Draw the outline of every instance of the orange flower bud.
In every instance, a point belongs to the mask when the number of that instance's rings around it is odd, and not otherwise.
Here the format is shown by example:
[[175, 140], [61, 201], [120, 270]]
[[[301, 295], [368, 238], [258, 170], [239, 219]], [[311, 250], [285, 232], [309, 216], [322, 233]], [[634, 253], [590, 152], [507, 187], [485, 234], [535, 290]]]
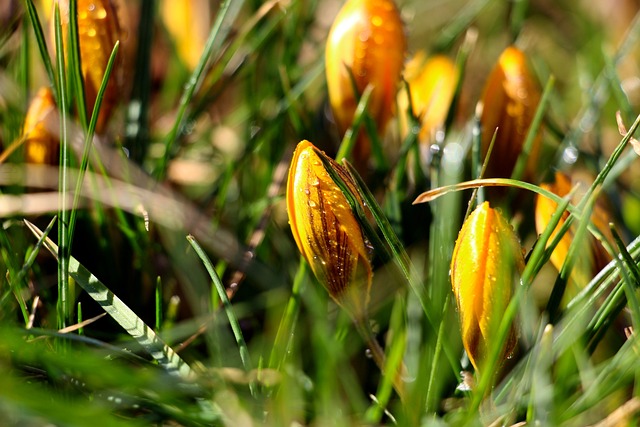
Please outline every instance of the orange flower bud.
[[[506, 49], [500, 57], [498, 63], [492, 71], [487, 80], [482, 98], [482, 113], [481, 117], [482, 131], [482, 153], [485, 157], [496, 128], [498, 128], [495, 143], [487, 169], [487, 176], [496, 177], [510, 177], [520, 154], [540, 100], [541, 95], [538, 87], [526, 63], [526, 58], [523, 52], [512, 46]], [[536, 163], [539, 155], [540, 135], [538, 135], [532, 146], [527, 163], [525, 177], [530, 178], [534, 176]]]
[[[404, 77], [409, 85], [413, 110], [421, 122], [421, 130], [419, 136], [419, 140], [424, 143], [431, 141], [436, 130], [443, 127], [454, 95], [458, 79], [458, 72], [454, 62], [445, 55], [436, 55], [428, 59], [423, 51], [419, 51], [405, 66]], [[398, 102], [400, 112], [399, 116], [403, 134], [406, 135], [408, 131], [406, 112], [408, 108], [408, 98], [406, 90], [399, 91]]]
[[[512, 227], [497, 210], [491, 208], [488, 202], [484, 202], [472, 212], [463, 225], [455, 245], [451, 265], [451, 274], [452, 286], [459, 313], [463, 343], [471, 362], [477, 371], [481, 369], [492, 340], [496, 337], [502, 316], [512, 296], [512, 285], [515, 277], [520, 274], [524, 266], [524, 260], [519, 241]], [[517, 339], [515, 330], [512, 326], [511, 332], [502, 353], [502, 361], [513, 352]]]
[[209, 34], [210, 26], [210, 4], [209, 0], [193, 0], [189, 1], [179, 0], [163, 0], [161, 3], [161, 14], [164, 24], [174, 43], [176, 51], [181, 61], [191, 70], [195, 68], [202, 54]]
[[[326, 74], [329, 99], [338, 128], [342, 136], [351, 125], [357, 104], [350, 75], [351, 70], [358, 92], [362, 93], [370, 83], [373, 89], [368, 107], [368, 111], [378, 126], [378, 132], [383, 133], [387, 123], [392, 116], [396, 93], [402, 70], [406, 46], [406, 39], [399, 11], [392, 0], [348, 0], [343, 6], [336, 18], [329, 33], [326, 45]], [[368, 159], [370, 148], [368, 140], [362, 135], [358, 140], [354, 153], [356, 161], [362, 163]]]
[[49, 121], [53, 116], [56, 106], [52, 92], [49, 88], [43, 87], [38, 92], [36, 96], [32, 101], [27, 112], [23, 129], [23, 135], [25, 139], [25, 145], [24, 156], [25, 162], [39, 164], [57, 164], [59, 156], [59, 138], [50, 132], [48, 125]]
[[372, 276], [372, 271], [366, 241], [360, 226], [340, 188], [330, 177], [323, 164], [320, 156], [330, 161], [333, 167], [356, 195], [356, 188], [350, 176], [343, 167], [321, 153], [316, 152], [314, 145], [307, 141], [303, 141], [298, 144], [293, 156], [289, 173], [286, 193], [289, 221], [294, 238], [300, 251], [307, 261], [318, 280], [324, 285], [331, 297], [357, 320], [365, 318]]
[[[118, 0], [77, 0], [79, 45], [84, 85], [87, 114], [91, 115], [113, 47], [118, 39], [122, 43], [126, 33], [121, 26], [122, 19], [117, 13], [122, 8]], [[114, 107], [122, 95], [124, 83], [124, 68], [123, 55], [121, 46], [104, 95], [96, 128], [99, 133], [104, 130]], [[68, 31], [69, 17], [69, 0], [59, 0], [59, 3], [65, 50], [68, 49], [66, 35]]]
[[[570, 277], [570, 283], [573, 287], [572, 292], [585, 286], [611, 259], [610, 255], [592, 235], [586, 243], [588, 250], [581, 250]], [[535, 220], [537, 233], [542, 233], [557, 208], [557, 204], [548, 198], [538, 195], [535, 204]], [[560, 271], [574, 238], [576, 230], [575, 223], [568, 230], [555, 248], [550, 258], [553, 265]], [[613, 238], [608, 225], [611, 221], [605, 205], [596, 203], [592, 212], [591, 221], [608, 240], [612, 242]], [[562, 197], [569, 193], [576, 182], [570, 177], [560, 172], [555, 173], [555, 182], [542, 184], [539, 186]], [[563, 217], [551, 236], [549, 244], [570, 214], [565, 211]], [[574, 195], [572, 202], [578, 204], [582, 195]], [[567, 293], [569, 298], [572, 293]], [[586, 182], [587, 186], [591, 183]]]

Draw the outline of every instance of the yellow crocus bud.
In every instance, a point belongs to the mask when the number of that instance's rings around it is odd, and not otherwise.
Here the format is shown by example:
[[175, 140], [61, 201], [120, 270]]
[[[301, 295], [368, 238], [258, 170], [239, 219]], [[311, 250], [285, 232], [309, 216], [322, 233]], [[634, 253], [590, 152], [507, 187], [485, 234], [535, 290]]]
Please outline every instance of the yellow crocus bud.
[[[524, 259], [519, 241], [512, 227], [498, 211], [490, 207], [489, 202], [484, 202], [471, 213], [461, 228], [453, 252], [450, 272], [453, 290], [459, 313], [463, 343], [471, 362], [477, 371], [482, 368], [488, 351], [497, 335], [500, 322], [511, 298], [514, 279], [521, 273], [524, 267]], [[501, 354], [503, 361], [512, 354], [518, 340], [513, 326]]]
[[[24, 159], [28, 163], [57, 165], [59, 156], [59, 140], [58, 136], [51, 132], [49, 127], [54, 119], [54, 113], [56, 109], [56, 104], [51, 90], [46, 87], [42, 87], [31, 102], [28, 110], [26, 116], [23, 129], [23, 135], [25, 140]], [[57, 127], [57, 120], [52, 123]]]
[[[352, 74], [358, 92], [362, 93], [369, 84], [373, 87], [368, 110], [377, 125], [379, 134], [384, 133], [387, 124], [392, 115], [406, 49], [406, 38], [399, 11], [392, 0], [348, 0], [337, 15], [328, 36], [325, 54], [327, 84], [330, 104], [340, 133], [342, 136], [352, 124], [357, 103], [350, 74]], [[370, 144], [362, 129], [354, 151], [354, 162], [361, 167], [366, 164], [370, 151]]]
[[[404, 77], [408, 84], [414, 113], [420, 120], [421, 126], [419, 137], [420, 142], [427, 143], [431, 141], [435, 132], [444, 126], [453, 98], [458, 80], [458, 72], [454, 62], [448, 57], [444, 55], [436, 55], [427, 59], [425, 52], [420, 50], [405, 66]], [[406, 90], [400, 90], [398, 98], [399, 116], [403, 135], [408, 134], [408, 126], [407, 113], [409, 101]]]
[[[300, 251], [307, 261], [319, 282], [324, 285], [332, 299], [348, 311], [357, 320], [366, 319], [366, 313], [372, 276], [372, 269], [369, 258], [369, 252], [363, 232], [343, 193], [327, 172], [321, 160], [321, 156], [328, 161], [353, 192], [357, 194], [355, 185], [346, 170], [323, 153], [316, 151], [315, 146], [306, 140], [299, 143], [294, 153], [289, 171], [286, 195], [289, 221], [293, 236]], [[362, 200], [357, 200], [364, 206]]]
[[189, 1], [179, 0], [162, 0], [160, 11], [164, 24], [174, 43], [176, 51], [180, 59], [189, 70], [194, 70], [203, 52], [210, 29], [210, 4], [209, 0], [193, 0]]
[[[118, 11], [124, 9], [118, 0], [77, 0], [77, 15], [80, 56], [84, 81], [85, 99], [88, 116], [92, 114], [98, 91], [101, 85], [110, 55], [117, 40], [123, 43], [126, 33], [121, 25], [123, 20]], [[114, 107], [123, 94], [124, 82], [124, 66], [123, 55], [121, 46], [104, 95], [97, 123], [96, 129], [99, 133], [105, 129]], [[65, 51], [68, 49], [67, 38], [69, 19], [69, 0], [58, 0], [59, 4]]]
[[[594, 237], [589, 235], [584, 246], [587, 250], [580, 250], [569, 280], [570, 290], [566, 295], [568, 299], [586, 285], [611, 259], [610, 255]], [[558, 206], [553, 200], [537, 195], [535, 205], [535, 220], [537, 233], [542, 233], [546, 227]], [[574, 238], [577, 227], [574, 223], [564, 235], [552, 253], [550, 259], [555, 268], [560, 270], [564, 262]], [[608, 225], [611, 221], [605, 205], [601, 203], [595, 203], [591, 216], [591, 221], [607, 240], [612, 241], [613, 237]], [[554, 183], [541, 183], [540, 187], [562, 197], [566, 196], [578, 181], [561, 172], [556, 172]], [[549, 244], [570, 214], [566, 210], [560, 222], [552, 233]], [[582, 196], [577, 193], [571, 201], [575, 204], [579, 202]], [[585, 188], [591, 183], [585, 182]]]
[[[491, 72], [485, 85], [482, 101], [482, 112], [481, 116], [482, 132], [482, 153], [485, 157], [497, 127], [497, 134], [493, 150], [488, 164], [486, 177], [501, 177], [510, 178], [523, 146], [541, 97], [540, 91], [527, 65], [526, 58], [523, 52], [510, 45], [501, 55], [497, 64]], [[538, 134], [529, 154], [524, 178], [529, 179], [535, 177], [535, 169], [538, 158], [541, 138]]]

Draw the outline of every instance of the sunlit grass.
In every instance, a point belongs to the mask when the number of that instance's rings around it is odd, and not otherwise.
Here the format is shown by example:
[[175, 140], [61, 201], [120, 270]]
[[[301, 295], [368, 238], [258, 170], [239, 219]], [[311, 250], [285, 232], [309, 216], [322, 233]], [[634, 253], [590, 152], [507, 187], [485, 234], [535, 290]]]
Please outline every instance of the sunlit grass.
[[[339, 135], [328, 101], [323, 47], [342, 0], [224, 1], [212, 6], [197, 64], [183, 57], [169, 28], [190, 28], [189, 23], [169, 26], [155, 1], [122, 2], [119, 12], [127, 36], [104, 48], [108, 61], [95, 105], [85, 105], [79, 19], [63, 20], [50, 1], [12, 1], [7, 17], [0, 13], [0, 419], [4, 425], [512, 425], [517, 423], [580, 426], [619, 421], [633, 426], [640, 421], [640, 241], [633, 206], [639, 202], [637, 155], [630, 146], [639, 124], [639, 24], [630, 1], [619, 14], [609, 2], [399, 1], [409, 46], [407, 60], [418, 50], [450, 57], [460, 78], [443, 124], [428, 136], [411, 103], [393, 102], [394, 117], [380, 136], [371, 108], [376, 101], [373, 85], [358, 92], [351, 72], [355, 115], [345, 135]], [[338, 171], [320, 156], [332, 184], [342, 191], [368, 248], [373, 273], [367, 323], [356, 322], [332, 300], [301, 256], [291, 234], [284, 201], [292, 150], [301, 140], [309, 140], [346, 169]], [[467, 211], [487, 199], [510, 223], [523, 248], [524, 268], [477, 374], [464, 352], [457, 309], [450, 281], [451, 255]], [[511, 179], [486, 176], [488, 159], [481, 158], [481, 124], [475, 108], [500, 53], [513, 41], [525, 53], [542, 96]], [[24, 164], [22, 126], [31, 99], [45, 85], [63, 106], [42, 123], [46, 130], [61, 140], [60, 164]], [[599, 271], [578, 271], [588, 282], [581, 290], [571, 286], [580, 257], [596, 243], [613, 259]], [[97, 125], [108, 88], [121, 62], [127, 65], [125, 84], [106, 126]], [[589, 178], [562, 198], [540, 187], [558, 171]], [[534, 223], [534, 197], [547, 197], [559, 205], [538, 236]], [[359, 137], [374, 142], [369, 168], [354, 163], [354, 149]], [[553, 250], [565, 235], [572, 239], [563, 266], [558, 272], [549, 261]], [[589, 220], [596, 202], [606, 207], [612, 239]], [[542, 144], [533, 179], [525, 170], [538, 133]], [[501, 358], [505, 342], [513, 326], [519, 342], [508, 360]], [[500, 158], [502, 147], [494, 146], [488, 158]], [[73, 10], [87, 7], [81, 0], [70, 1]]]

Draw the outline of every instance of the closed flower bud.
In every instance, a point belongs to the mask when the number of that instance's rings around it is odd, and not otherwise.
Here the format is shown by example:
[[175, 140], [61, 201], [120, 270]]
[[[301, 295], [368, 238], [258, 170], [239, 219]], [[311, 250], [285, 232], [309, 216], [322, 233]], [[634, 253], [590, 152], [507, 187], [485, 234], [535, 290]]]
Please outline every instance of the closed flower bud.
[[[117, 14], [122, 8], [118, 0], [77, 0], [77, 15], [80, 56], [84, 81], [85, 99], [88, 117], [92, 114], [98, 91], [101, 85], [110, 55], [117, 40], [123, 43], [126, 33], [121, 26], [122, 18]], [[123, 50], [121, 46], [104, 95], [96, 128], [99, 133], [104, 130], [115, 105], [122, 96], [124, 84], [124, 71]], [[63, 32], [65, 51], [68, 49], [67, 38], [69, 19], [69, 0], [59, 0], [60, 13]]]
[[[445, 55], [436, 55], [427, 59], [423, 51], [419, 51], [406, 65], [404, 75], [409, 87], [414, 114], [420, 119], [421, 127], [419, 138], [420, 142], [427, 143], [431, 141], [435, 132], [443, 127], [448, 114], [455, 91], [458, 79], [458, 72], [454, 62]], [[398, 97], [399, 115], [403, 136], [408, 133], [407, 113], [409, 102], [409, 98], [405, 90], [401, 90]]]
[[[481, 116], [482, 132], [482, 148], [483, 158], [486, 154], [497, 127], [497, 132], [493, 150], [488, 164], [486, 177], [510, 177], [520, 154], [540, 100], [540, 91], [527, 65], [524, 53], [511, 45], [502, 53], [497, 64], [488, 77], [482, 98], [482, 112]], [[525, 172], [525, 178], [530, 179], [534, 177], [540, 146], [540, 135], [537, 136], [530, 151]]]
[[38, 92], [36, 96], [32, 101], [27, 112], [23, 129], [24, 145], [24, 160], [28, 163], [57, 165], [59, 156], [59, 137], [49, 130], [53, 120], [53, 125], [58, 125], [53, 113], [56, 111], [56, 104], [52, 93], [49, 88], [43, 87]]
[[[336, 18], [329, 33], [326, 45], [326, 74], [330, 104], [341, 136], [351, 126], [357, 104], [350, 73], [351, 72], [358, 92], [362, 93], [369, 84], [373, 87], [368, 110], [377, 125], [379, 133], [383, 133], [390, 118], [392, 117], [396, 94], [402, 71], [406, 46], [406, 39], [399, 11], [392, 0], [348, 0], [343, 6]], [[369, 140], [363, 136], [366, 132], [362, 129], [354, 151], [355, 163], [366, 164], [370, 151]]]
[[[491, 208], [488, 202], [484, 202], [472, 212], [463, 225], [455, 245], [451, 265], [451, 281], [460, 319], [463, 344], [471, 362], [477, 371], [482, 368], [492, 344], [497, 337], [500, 322], [511, 298], [514, 279], [519, 275], [524, 267], [524, 260], [519, 241], [512, 227], [497, 210]], [[501, 354], [502, 361], [509, 357], [514, 350], [517, 340], [515, 329], [513, 326]]]
[[289, 220], [293, 236], [300, 251], [307, 261], [319, 282], [323, 284], [331, 297], [357, 320], [365, 319], [372, 274], [369, 253], [363, 232], [344, 195], [336, 183], [331, 179], [322, 162], [320, 156], [330, 161], [333, 167], [348, 186], [357, 194], [353, 181], [344, 168], [327, 157], [322, 153], [318, 153], [309, 141], [301, 141], [294, 152], [289, 172], [286, 195]]
[[186, 66], [190, 70], [194, 70], [202, 55], [210, 29], [210, 4], [209, 0], [192, 0], [188, 1], [180, 0], [163, 0], [161, 3], [161, 15], [165, 26], [172, 39], [179, 58]]
[[[571, 292], [567, 293], [567, 297], [569, 297], [588, 283], [611, 259], [610, 255], [594, 237], [589, 235], [582, 246], [588, 249], [579, 251], [577, 260], [571, 273], [569, 284]], [[537, 233], [542, 233], [546, 227], [558, 206], [555, 202], [538, 194], [535, 205], [535, 220]], [[570, 247], [573, 243], [577, 225], [574, 223], [564, 235], [552, 253], [550, 259], [555, 268], [560, 270], [566, 258]], [[610, 217], [604, 204], [596, 203], [591, 215], [591, 221], [607, 240], [612, 241], [613, 237], [609, 228]], [[540, 187], [562, 197], [568, 194], [577, 181], [559, 171], [555, 173], [555, 183], [541, 183]], [[570, 214], [566, 210], [561, 220], [552, 234], [549, 244]], [[572, 202], [576, 204], [580, 201], [581, 195], [574, 195]], [[585, 182], [585, 188], [591, 183]]]

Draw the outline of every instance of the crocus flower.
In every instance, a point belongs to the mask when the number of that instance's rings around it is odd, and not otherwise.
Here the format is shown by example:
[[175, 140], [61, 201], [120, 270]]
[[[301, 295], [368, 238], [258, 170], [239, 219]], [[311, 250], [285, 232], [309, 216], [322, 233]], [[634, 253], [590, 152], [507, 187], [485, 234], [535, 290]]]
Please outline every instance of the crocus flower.
[[[496, 339], [500, 322], [512, 295], [512, 288], [514, 280], [521, 272], [524, 267], [524, 260], [518, 239], [513, 229], [500, 212], [490, 207], [489, 202], [484, 202], [472, 212], [461, 228], [453, 252], [451, 266], [451, 281], [460, 319], [463, 344], [471, 362], [477, 371], [482, 368], [492, 341]], [[513, 326], [501, 354], [503, 361], [513, 352], [517, 339]]]
[[[480, 118], [482, 126], [482, 153], [485, 157], [497, 127], [497, 135], [487, 169], [486, 177], [502, 177], [509, 178], [514, 170], [518, 157], [522, 151], [525, 140], [540, 100], [540, 91], [527, 65], [526, 58], [523, 52], [510, 45], [501, 55], [496, 65], [488, 77], [482, 98], [482, 113]], [[529, 154], [525, 176], [528, 180], [534, 176], [540, 145], [540, 135], [538, 134]]]
[[366, 310], [372, 276], [372, 271], [365, 236], [344, 195], [335, 182], [331, 179], [322, 162], [321, 157], [329, 161], [333, 167], [356, 195], [355, 184], [344, 168], [319, 151], [309, 141], [301, 141], [294, 152], [289, 172], [286, 195], [289, 221], [296, 244], [320, 283], [324, 285], [332, 299], [347, 310], [357, 321], [366, 318]]
[[[589, 235], [583, 246], [586, 250], [580, 250], [577, 261], [572, 271], [569, 283], [572, 291], [568, 295], [585, 286], [611, 259], [610, 255], [595, 238]], [[535, 220], [537, 233], [542, 233], [546, 227], [558, 206], [555, 202], [545, 197], [537, 195], [535, 205]], [[573, 242], [577, 226], [575, 222], [563, 236], [551, 255], [550, 259], [555, 268], [560, 270], [568, 253], [569, 249]], [[540, 187], [563, 197], [569, 193], [577, 181], [562, 172], [556, 172], [554, 182], [541, 184]], [[613, 237], [609, 228], [610, 216], [604, 204], [596, 203], [591, 215], [591, 221], [608, 240], [612, 241]], [[565, 210], [563, 217], [551, 236], [549, 243], [553, 239], [569, 215]], [[581, 196], [577, 193], [571, 201], [576, 205], [580, 200]]]
[[[92, 114], [98, 91], [101, 85], [110, 55], [116, 42], [124, 40], [126, 33], [121, 26], [122, 19], [117, 12], [123, 9], [118, 0], [78, 0], [77, 5], [78, 32], [82, 74], [84, 79], [85, 100], [88, 116]], [[122, 46], [120, 51], [106, 89], [100, 110], [96, 129], [99, 133], [104, 130], [116, 103], [121, 98], [124, 84], [124, 68]], [[68, 48], [66, 43], [69, 23], [69, 0], [58, 0], [66, 52]]]
[[[343, 135], [352, 124], [357, 103], [357, 99], [353, 86], [354, 81], [358, 92], [362, 93], [369, 84], [373, 87], [368, 110], [377, 125], [379, 134], [384, 133], [387, 123], [392, 116], [398, 84], [401, 76], [406, 46], [406, 39], [399, 11], [392, 0], [348, 0], [337, 15], [330, 31], [326, 45], [326, 71], [329, 99], [340, 134]], [[362, 129], [354, 151], [355, 164], [366, 164], [370, 151], [369, 142]]]
[[[455, 91], [458, 79], [458, 72], [454, 62], [448, 57], [444, 55], [437, 55], [427, 58], [423, 51], [418, 51], [407, 64], [404, 73], [404, 77], [409, 86], [411, 100], [414, 113], [420, 120], [421, 126], [419, 137], [420, 142], [427, 143], [432, 140], [435, 132], [444, 126]], [[408, 133], [408, 128], [406, 112], [408, 108], [408, 97], [405, 90], [401, 90], [398, 97], [399, 115], [404, 134]]]
[[[37, 94], [31, 102], [27, 112], [23, 128], [23, 135], [25, 139], [24, 147], [24, 158], [26, 163], [45, 164], [57, 164], [59, 156], [59, 137], [49, 130], [49, 126], [54, 117], [54, 113], [56, 109], [56, 104], [51, 89], [44, 87], [39, 90]], [[59, 126], [56, 120], [53, 125]]]

